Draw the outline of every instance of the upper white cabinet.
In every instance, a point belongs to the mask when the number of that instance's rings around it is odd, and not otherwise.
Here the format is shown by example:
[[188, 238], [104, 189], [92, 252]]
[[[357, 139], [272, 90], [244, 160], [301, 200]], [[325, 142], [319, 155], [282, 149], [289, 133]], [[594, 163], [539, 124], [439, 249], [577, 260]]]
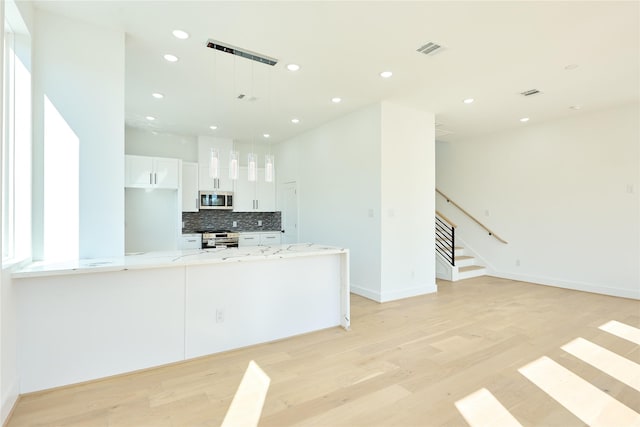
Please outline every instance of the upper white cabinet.
[[209, 172], [209, 166], [199, 166], [199, 187], [201, 191], [234, 191], [234, 182], [229, 177], [229, 172], [228, 168], [219, 168], [219, 178], [211, 178]]
[[180, 160], [168, 158], [160, 158], [130, 155], [125, 155], [125, 187], [138, 188], [178, 189], [180, 181]]
[[182, 162], [182, 212], [197, 212], [199, 209], [198, 201], [199, 197], [198, 174], [198, 163]]
[[272, 212], [276, 210], [276, 197], [275, 182], [265, 182], [264, 175], [264, 169], [260, 167], [257, 171], [257, 180], [252, 182], [248, 180], [248, 172], [246, 166], [239, 168], [239, 177], [236, 183], [234, 202], [234, 211], [239, 212]]
[[[198, 143], [199, 184], [200, 191], [234, 191], [234, 183], [229, 177], [229, 155], [233, 147], [233, 140], [226, 138], [218, 138], [206, 136], [198, 136]], [[211, 178], [209, 172], [211, 152], [212, 149], [218, 150], [219, 174], [218, 178]]]

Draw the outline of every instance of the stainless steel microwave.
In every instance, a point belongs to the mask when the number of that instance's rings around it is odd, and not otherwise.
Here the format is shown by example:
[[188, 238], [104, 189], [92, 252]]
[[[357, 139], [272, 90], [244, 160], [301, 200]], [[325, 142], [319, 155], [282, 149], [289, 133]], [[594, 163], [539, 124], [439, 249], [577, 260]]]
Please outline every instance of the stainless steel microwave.
[[233, 210], [233, 193], [231, 192], [199, 191], [199, 209]]

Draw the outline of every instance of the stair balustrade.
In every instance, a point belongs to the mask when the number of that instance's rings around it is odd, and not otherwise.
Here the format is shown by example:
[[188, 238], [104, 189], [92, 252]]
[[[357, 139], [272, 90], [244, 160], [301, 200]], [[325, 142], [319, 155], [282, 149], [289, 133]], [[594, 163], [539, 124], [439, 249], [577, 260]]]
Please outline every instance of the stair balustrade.
[[442, 255], [452, 266], [455, 266], [455, 231], [456, 225], [440, 213], [436, 211], [435, 223], [436, 227], [436, 251]]

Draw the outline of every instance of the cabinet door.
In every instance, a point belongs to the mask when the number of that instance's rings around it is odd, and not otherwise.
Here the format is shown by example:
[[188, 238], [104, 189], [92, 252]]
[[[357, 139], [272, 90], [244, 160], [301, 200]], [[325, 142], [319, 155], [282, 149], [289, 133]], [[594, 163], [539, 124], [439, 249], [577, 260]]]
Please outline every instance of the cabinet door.
[[236, 185], [234, 196], [234, 211], [241, 212], [249, 212], [256, 211], [256, 182], [252, 182], [248, 181], [247, 172], [247, 168], [242, 166], [239, 170], [239, 176]]
[[153, 158], [143, 156], [125, 155], [125, 187], [142, 188], [150, 188], [153, 184]]
[[240, 233], [238, 243], [239, 247], [256, 246], [260, 244], [260, 237], [258, 233]]
[[180, 162], [178, 159], [166, 158], [153, 158], [154, 170], [153, 183], [156, 188], [178, 189], [180, 177], [179, 174], [180, 166]]
[[211, 178], [209, 175], [209, 170], [208, 166], [199, 166], [199, 173], [200, 191], [234, 191], [234, 181], [229, 178], [229, 172], [228, 168], [220, 168], [219, 178]]
[[256, 188], [257, 210], [261, 212], [271, 212], [276, 211], [276, 199], [275, 178], [273, 182], [265, 182], [264, 177], [264, 169], [258, 169], [258, 179], [256, 184]]
[[183, 162], [182, 167], [182, 180], [181, 184], [182, 192], [182, 212], [196, 212], [199, 210], [198, 201], [198, 164], [196, 163]]
[[279, 245], [281, 242], [281, 233], [279, 232], [275, 232], [271, 233], [261, 233], [260, 236], [260, 245], [268, 246], [273, 245]]

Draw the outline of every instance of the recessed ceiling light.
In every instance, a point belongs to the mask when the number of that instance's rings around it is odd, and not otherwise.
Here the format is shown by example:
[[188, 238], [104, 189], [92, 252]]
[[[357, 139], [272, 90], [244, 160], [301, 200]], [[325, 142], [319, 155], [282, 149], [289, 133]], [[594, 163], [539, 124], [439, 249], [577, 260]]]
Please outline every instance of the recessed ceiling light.
[[146, 116], [146, 118], [145, 116], [146, 120], [150, 121], [154, 121], [155, 119], [155, 117], [151, 116]]
[[162, 93], [152, 93], [152, 96], [157, 99], [161, 99], [165, 97], [164, 96]]
[[582, 105], [573, 105], [569, 107], [570, 109], [575, 110], [580, 110], [582, 107]]
[[387, 79], [385, 78], [389, 78], [394, 74], [390, 71], [384, 71], [380, 73], [380, 75], [381, 77]]
[[298, 71], [300, 68], [301, 67], [297, 64], [292, 64], [294, 63], [287, 65], [287, 69], [290, 71]]
[[339, 103], [343, 100], [342, 99], [338, 97], [335, 97], [330, 100], [334, 103]]
[[579, 66], [576, 64], [569, 64], [564, 67], [565, 70], [572, 70], [577, 68]]
[[179, 58], [174, 55], [170, 54], [165, 54], [164, 57], [164, 59], [170, 62], [177, 62]]
[[528, 117], [524, 117], [520, 119], [520, 122], [528, 122], [530, 119]]
[[263, 137], [266, 138], [270, 138], [270, 134], [265, 133], [264, 135], [263, 133]]
[[301, 121], [297, 118], [293, 118], [292, 120], [291, 118], [291, 122], [295, 124], [297, 124]]
[[177, 29], [179, 30], [173, 30], [172, 34], [177, 38], [180, 39], [187, 39], [189, 38], [189, 34], [187, 32]]
[[466, 99], [465, 99], [462, 101], [466, 104], [470, 104], [474, 102], [474, 99], [472, 98], [468, 98]]
[[218, 127], [214, 125], [212, 125], [208, 127], [212, 130], [216, 130]]

